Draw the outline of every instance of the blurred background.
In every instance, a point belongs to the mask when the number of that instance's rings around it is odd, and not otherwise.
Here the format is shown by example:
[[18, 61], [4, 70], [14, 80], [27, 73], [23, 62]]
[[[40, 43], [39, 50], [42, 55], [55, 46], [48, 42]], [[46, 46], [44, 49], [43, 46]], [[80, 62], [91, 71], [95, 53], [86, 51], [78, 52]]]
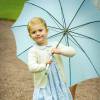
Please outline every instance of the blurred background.
[[[27, 65], [26, 65], [21, 61], [17, 59], [16, 54], [16, 45], [13, 33], [12, 34], [11, 27], [12, 25], [18, 17], [21, 12], [22, 9], [26, 0], [0, 0], [0, 100], [30, 100], [32, 99], [33, 87], [32, 81], [32, 77], [28, 70]], [[76, 100], [100, 100], [100, 78], [96, 78], [94, 79], [88, 80], [80, 83], [78, 84], [76, 92]], [[94, 3], [94, 5], [100, 7], [100, 0], [96, 1], [98, 0], [92, 0]], [[99, 3], [97, 2], [99, 1]]]
[[20, 14], [23, 7], [24, 3], [26, 0], [0, 0], [0, 19], [7, 20], [16, 20], [16, 19], [19, 15]]

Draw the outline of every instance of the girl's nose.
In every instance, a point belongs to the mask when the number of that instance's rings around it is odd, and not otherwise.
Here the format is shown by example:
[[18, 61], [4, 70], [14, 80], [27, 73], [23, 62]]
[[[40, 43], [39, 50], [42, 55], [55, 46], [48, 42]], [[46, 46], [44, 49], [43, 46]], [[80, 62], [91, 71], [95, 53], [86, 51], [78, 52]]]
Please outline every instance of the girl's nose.
[[36, 35], [40, 35], [40, 34], [37, 30]]

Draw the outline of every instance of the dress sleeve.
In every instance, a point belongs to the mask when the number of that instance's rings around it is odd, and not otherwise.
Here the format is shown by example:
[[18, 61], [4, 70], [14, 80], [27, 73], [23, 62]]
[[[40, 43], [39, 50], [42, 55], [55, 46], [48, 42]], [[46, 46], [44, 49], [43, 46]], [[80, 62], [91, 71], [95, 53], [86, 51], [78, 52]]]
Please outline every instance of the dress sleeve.
[[44, 63], [38, 64], [37, 59], [36, 53], [34, 51], [30, 50], [29, 49], [28, 56], [28, 67], [30, 72], [38, 72], [42, 71], [46, 69], [46, 64]]
[[61, 50], [61, 55], [63, 55], [69, 57], [73, 57], [76, 53], [75, 49], [74, 48], [70, 46], [66, 46], [62, 44], [60, 44], [58, 48]]

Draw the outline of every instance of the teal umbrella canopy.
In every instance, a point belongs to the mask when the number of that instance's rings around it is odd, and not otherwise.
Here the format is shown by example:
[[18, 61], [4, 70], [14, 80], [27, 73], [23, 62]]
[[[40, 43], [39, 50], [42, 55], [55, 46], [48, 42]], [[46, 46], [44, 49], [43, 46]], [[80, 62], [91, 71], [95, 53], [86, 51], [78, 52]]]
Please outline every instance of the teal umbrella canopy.
[[34, 45], [34, 41], [29, 37], [29, 34], [27, 30], [27, 25], [30, 20], [35, 17], [39, 17], [43, 18], [46, 22], [49, 30], [48, 40], [53, 43], [55, 40], [58, 42], [58, 47], [61, 42], [67, 46], [71, 46], [74, 47], [77, 52], [77, 53], [74, 57], [70, 58], [62, 57], [64, 65], [65, 65], [65, 69], [68, 82], [67, 81], [68, 86], [71, 86], [72, 85], [88, 79], [95, 78], [100, 76], [100, 28], [100, 11], [92, 4], [94, 3], [90, 1], [92, 0], [29, 0], [27, 1], [26, 1], [22, 11], [20, 15], [17, 20], [12, 27], [12, 30], [14, 34], [16, 40], [17, 52], [17, 57], [25, 63], [27, 64], [28, 60], [27, 59], [28, 50]]

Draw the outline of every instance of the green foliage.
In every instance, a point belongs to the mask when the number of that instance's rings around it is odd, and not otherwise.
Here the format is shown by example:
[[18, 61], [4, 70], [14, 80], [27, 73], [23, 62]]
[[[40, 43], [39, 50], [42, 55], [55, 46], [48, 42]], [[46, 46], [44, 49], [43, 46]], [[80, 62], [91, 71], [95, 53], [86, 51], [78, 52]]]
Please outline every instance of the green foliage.
[[0, 0], [0, 19], [5, 19], [12, 20], [16, 20], [16, 19], [19, 15], [20, 14], [26, 0]]

